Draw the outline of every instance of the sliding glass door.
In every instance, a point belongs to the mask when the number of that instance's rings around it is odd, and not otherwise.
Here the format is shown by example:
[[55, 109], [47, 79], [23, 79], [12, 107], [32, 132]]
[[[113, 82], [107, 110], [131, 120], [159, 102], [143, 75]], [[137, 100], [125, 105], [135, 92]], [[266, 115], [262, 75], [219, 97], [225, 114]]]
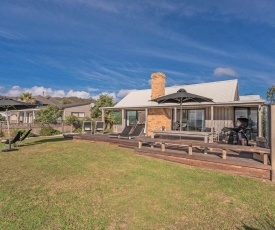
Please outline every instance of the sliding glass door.
[[[182, 130], [185, 131], [204, 131], [205, 129], [205, 110], [203, 109], [191, 109], [189, 110], [183, 109], [182, 114]], [[179, 130], [180, 114], [180, 109], [177, 109], [177, 111], [176, 120], [173, 120], [173, 123], [178, 123], [178, 125], [174, 125], [172, 126], [174, 130]], [[173, 118], [175, 117], [173, 114]]]
[[204, 131], [205, 127], [205, 110], [188, 110], [188, 122], [187, 126], [189, 131]]
[[145, 111], [138, 111], [134, 110], [136, 111], [127, 111], [126, 114], [127, 126], [132, 125], [141, 124], [145, 124], [146, 117], [145, 116]]

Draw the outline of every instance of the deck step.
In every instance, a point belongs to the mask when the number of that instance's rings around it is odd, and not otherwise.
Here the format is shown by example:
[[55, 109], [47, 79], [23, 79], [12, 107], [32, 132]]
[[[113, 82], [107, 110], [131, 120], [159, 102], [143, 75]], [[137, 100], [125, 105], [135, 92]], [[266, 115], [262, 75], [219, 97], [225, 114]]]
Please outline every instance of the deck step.
[[182, 156], [172, 153], [163, 153], [159, 150], [151, 150], [147, 148], [143, 148], [141, 149], [135, 148], [134, 152], [135, 154], [150, 157], [159, 159], [172, 162], [188, 165], [197, 167], [207, 169], [219, 171], [236, 175], [240, 175], [257, 178], [265, 179], [270, 180], [270, 176], [271, 172], [270, 167], [266, 167], [264, 166], [260, 168], [252, 167], [247, 166], [243, 165], [230, 164], [226, 162], [212, 161], [208, 161], [203, 159], [195, 158], [192, 156], [182, 154]]
[[119, 146], [118, 144], [118, 147], [131, 149], [135, 149], [136, 147], [137, 146], [133, 146], [120, 144]]

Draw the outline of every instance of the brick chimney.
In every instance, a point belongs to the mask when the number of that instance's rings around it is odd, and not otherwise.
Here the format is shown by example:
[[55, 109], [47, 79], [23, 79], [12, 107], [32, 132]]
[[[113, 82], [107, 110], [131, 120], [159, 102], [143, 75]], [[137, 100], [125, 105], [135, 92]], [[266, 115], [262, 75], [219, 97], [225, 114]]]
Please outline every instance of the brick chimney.
[[[171, 109], [159, 108], [149, 108], [148, 110], [147, 123], [146, 135], [149, 136], [153, 130], [161, 130], [164, 128], [167, 130], [171, 130], [171, 117], [172, 113]], [[165, 74], [161, 72], [156, 72], [158, 73], [153, 73], [151, 76], [151, 84], [152, 90], [151, 95], [151, 99], [154, 99], [165, 95], [165, 82], [166, 78]]]
[[165, 95], [165, 83], [166, 77], [164, 73], [160, 72], [155, 72], [157, 73], [152, 73], [151, 78], [151, 86], [152, 90], [151, 95], [151, 99], [154, 99]]

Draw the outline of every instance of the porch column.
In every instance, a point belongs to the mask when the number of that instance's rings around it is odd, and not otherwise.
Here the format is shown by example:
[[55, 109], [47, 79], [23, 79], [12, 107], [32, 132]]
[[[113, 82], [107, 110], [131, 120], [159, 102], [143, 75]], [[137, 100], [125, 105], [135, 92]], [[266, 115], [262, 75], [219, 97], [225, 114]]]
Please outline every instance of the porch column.
[[24, 113], [23, 123], [27, 123], [27, 119], [26, 112], [25, 110]]
[[148, 124], [147, 125], [148, 115], [148, 108], [146, 108], [145, 111], [145, 124], [144, 133], [147, 134], [147, 130]]
[[275, 182], [275, 104], [270, 106], [271, 113], [270, 120], [270, 134], [271, 152], [271, 181], [274, 182]]
[[33, 118], [32, 123], [34, 123], [35, 117], [35, 112], [33, 110]]
[[261, 105], [258, 105], [258, 137], [262, 137], [262, 109]]
[[102, 111], [102, 122], [105, 122], [104, 116], [105, 118], [105, 112], [103, 108], [101, 109]]
[[211, 132], [213, 135], [214, 131], [214, 109], [212, 105], [211, 107]]
[[19, 125], [20, 121], [20, 113], [21, 112], [17, 111], [17, 122]]
[[122, 109], [122, 129], [124, 129], [126, 125], [126, 118], [125, 109]]
[[178, 121], [177, 120], [177, 109], [178, 108], [174, 107], [174, 122]]

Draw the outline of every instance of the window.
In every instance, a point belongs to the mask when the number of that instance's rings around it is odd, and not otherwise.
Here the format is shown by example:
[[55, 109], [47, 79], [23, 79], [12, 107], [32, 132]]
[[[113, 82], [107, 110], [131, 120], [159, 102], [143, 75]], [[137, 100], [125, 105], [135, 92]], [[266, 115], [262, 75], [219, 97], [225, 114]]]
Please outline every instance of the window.
[[[205, 127], [205, 110], [203, 109], [192, 109], [188, 110], [184, 109], [182, 111], [182, 130], [191, 131], [204, 131]], [[180, 123], [180, 109], [177, 109], [176, 121], [174, 120], [173, 119], [173, 123], [176, 122]], [[179, 130], [179, 125], [177, 126], [173, 126], [174, 130], [175, 128]], [[173, 114], [173, 118], [174, 118], [174, 114]], [[173, 112], [174, 113], [174, 109]]]
[[188, 110], [188, 121], [187, 126], [189, 131], [204, 131], [205, 127], [205, 110]]
[[128, 111], [126, 112], [127, 120], [127, 125], [146, 124], [145, 123], [145, 111]]
[[253, 129], [252, 130], [253, 133], [257, 133], [258, 131], [258, 112], [257, 108], [235, 108], [235, 126], [237, 126], [237, 119], [241, 117], [248, 118], [249, 120], [249, 127]]
[[71, 115], [81, 118], [84, 118], [85, 117], [85, 113], [83, 112], [72, 112]]

